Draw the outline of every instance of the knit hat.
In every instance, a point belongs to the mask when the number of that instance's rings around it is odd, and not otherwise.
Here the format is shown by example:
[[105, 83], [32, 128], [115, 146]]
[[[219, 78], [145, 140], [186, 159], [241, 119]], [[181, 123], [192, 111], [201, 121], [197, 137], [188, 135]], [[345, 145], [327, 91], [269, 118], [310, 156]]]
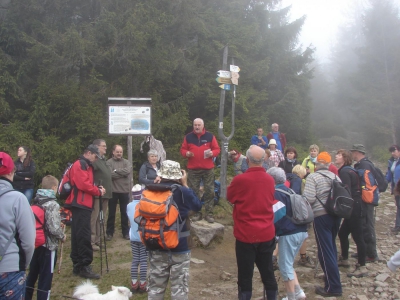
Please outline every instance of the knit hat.
[[13, 161], [11, 157], [6, 153], [4, 152], [0, 152], [0, 175], [5, 175], [11, 173], [14, 169], [15, 166]]
[[321, 152], [317, 157], [317, 162], [325, 164], [327, 164], [331, 163], [331, 157], [329, 153], [327, 152]]
[[351, 151], [357, 151], [364, 154], [366, 153], [366, 149], [365, 149], [364, 145], [360, 144], [354, 144], [350, 150]]
[[268, 146], [271, 145], [277, 145], [277, 143], [275, 139], [270, 139], [269, 142]]
[[165, 179], [170, 179], [174, 180], [181, 179], [182, 175], [181, 171], [180, 164], [177, 162], [169, 160], [164, 160], [166, 161], [163, 161], [160, 168], [157, 172], [157, 175]]

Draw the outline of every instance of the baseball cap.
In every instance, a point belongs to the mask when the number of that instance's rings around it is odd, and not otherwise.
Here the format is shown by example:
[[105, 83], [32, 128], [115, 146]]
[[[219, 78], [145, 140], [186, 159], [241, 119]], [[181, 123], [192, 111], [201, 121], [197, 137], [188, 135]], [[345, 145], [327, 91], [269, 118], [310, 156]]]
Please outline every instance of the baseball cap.
[[363, 144], [353, 144], [352, 149], [351, 147], [350, 151], [357, 151], [364, 154], [366, 153], [366, 150]]
[[325, 164], [331, 163], [331, 157], [329, 153], [327, 152], [321, 152], [317, 157], [317, 162]]
[[86, 149], [87, 150], [95, 154], [97, 154], [95, 155], [99, 158], [101, 158], [100, 155], [100, 153], [97, 146], [93, 144], [89, 145]]
[[5, 175], [11, 173], [14, 169], [15, 166], [13, 161], [11, 157], [6, 153], [4, 152], [0, 152], [0, 175]]

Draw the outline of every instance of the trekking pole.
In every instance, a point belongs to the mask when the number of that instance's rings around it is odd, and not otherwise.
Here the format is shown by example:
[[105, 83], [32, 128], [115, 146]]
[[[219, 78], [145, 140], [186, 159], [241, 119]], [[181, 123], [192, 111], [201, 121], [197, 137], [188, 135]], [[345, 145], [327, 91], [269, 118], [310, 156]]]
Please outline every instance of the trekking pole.
[[[104, 247], [105, 253], [106, 264], [107, 270], [106, 268], [107, 273], [109, 272], [108, 259], [107, 253], [106, 240], [104, 224], [104, 215], [102, 205], [102, 197], [100, 194], [99, 199], [99, 206], [100, 204], [99, 213], [100, 231], [100, 244], [101, 262], [101, 276], [102, 274], [102, 238], [101, 234], [103, 234]], [[100, 181], [100, 186], [101, 184], [101, 179]]]
[[[61, 241], [60, 252], [60, 257], [58, 269], [58, 274], [60, 274], [61, 270], [62, 261], [63, 257], [63, 249], [64, 241]], [[65, 233], [66, 225], [64, 224], [62, 224], [63, 228], [63, 233], [65, 237]]]

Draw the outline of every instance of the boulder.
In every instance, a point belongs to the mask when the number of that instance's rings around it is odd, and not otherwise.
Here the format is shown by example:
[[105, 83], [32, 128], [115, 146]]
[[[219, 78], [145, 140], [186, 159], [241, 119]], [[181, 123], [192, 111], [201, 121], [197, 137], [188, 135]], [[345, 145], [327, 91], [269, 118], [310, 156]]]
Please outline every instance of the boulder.
[[219, 237], [223, 237], [224, 233], [224, 225], [223, 225], [219, 223], [209, 223], [204, 220], [203, 220], [191, 223], [191, 233], [195, 235], [199, 240], [203, 246], [208, 246], [211, 241], [216, 237], [219, 236]]

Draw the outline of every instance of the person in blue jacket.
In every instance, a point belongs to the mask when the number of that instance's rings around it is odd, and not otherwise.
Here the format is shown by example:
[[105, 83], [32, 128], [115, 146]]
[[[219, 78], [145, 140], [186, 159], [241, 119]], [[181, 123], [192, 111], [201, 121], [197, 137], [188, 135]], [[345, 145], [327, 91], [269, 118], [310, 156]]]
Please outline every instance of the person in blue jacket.
[[[285, 217], [275, 223], [276, 236], [279, 236], [278, 245], [278, 259], [279, 269], [284, 282], [287, 295], [283, 300], [305, 299], [307, 297], [301, 288], [295, 271], [293, 266], [295, 258], [308, 234], [307, 233], [307, 225], [300, 225], [294, 224], [289, 218]], [[283, 203], [286, 207], [286, 216], [292, 217], [292, 211], [290, 197], [287, 195], [279, 191], [279, 189], [290, 193], [288, 188], [284, 184], [286, 177], [284, 170], [278, 167], [273, 167], [267, 171], [273, 178], [275, 182], [275, 191], [274, 195], [275, 199]]]
[[268, 148], [268, 141], [267, 137], [263, 135], [263, 129], [261, 128], [257, 128], [257, 134], [253, 135], [251, 139], [251, 145], [256, 145], [264, 149], [264, 150]]
[[[388, 169], [386, 174], [386, 178], [391, 187], [391, 193], [394, 194], [394, 189], [396, 185], [400, 178], [400, 147], [397, 145], [393, 145], [388, 149], [391, 153], [391, 157], [388, 161]], [[395, 195], [395, 201], [397, 209], [396, 216], [395, 224], [394, 228], [391, 228], [391, 231], [396, 233], [400, 231], [400, 195]]]

